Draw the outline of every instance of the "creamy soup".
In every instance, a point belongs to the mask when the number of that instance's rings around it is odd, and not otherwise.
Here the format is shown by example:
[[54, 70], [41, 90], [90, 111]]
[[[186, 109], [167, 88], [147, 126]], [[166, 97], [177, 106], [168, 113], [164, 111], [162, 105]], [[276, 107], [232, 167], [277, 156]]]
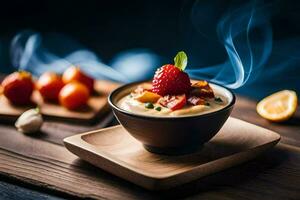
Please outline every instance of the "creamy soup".
[[150, 109], [145, 106], [145, 103], [139, 102], [141, 101], [136, 100], [129, 94], [123, 97], [117, 102], [117, 106], [127, 111], [142, 115], [146, 115], [166, 117], [186, 116], [193, 115], [198, 115], [216, 111], [221, 109], [227, 106], [232, 99], [232, 94], [227, 90], [219, 86], [212, 84], [210, 84], [214, 92], [216, 99], [214, 98], [210, 99], [206, 99], [205, 105], [186, 105], [182, 108], [178, 110], [173, 111], [170, 109], [163, 106], [158, 103], [154, 103], [154, 108]]

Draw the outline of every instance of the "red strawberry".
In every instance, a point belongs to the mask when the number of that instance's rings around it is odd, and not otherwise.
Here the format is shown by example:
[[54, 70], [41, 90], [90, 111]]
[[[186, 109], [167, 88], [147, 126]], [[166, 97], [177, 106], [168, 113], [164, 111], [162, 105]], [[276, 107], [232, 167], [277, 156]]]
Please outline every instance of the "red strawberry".
[[191, 88], [190, 78], [189, 78], [188, 74], [183, 71], [187, 63], [187, 58], [184, 52], [179, 52], [174, 59], [175, 63], [175, 65], [169, 64], [165, 65], [158, 69], [157, 70], [154, 76], [152, 83], [152, 92], [156, 93], [162, 96], [169, 95], [174, 95], [187, 94], [190, 92]]
[[160, 68], [157, 70], [153, 79], [152, 86], [152, 91], [158, 94], [163, 96], [168, 95], [172, 95], [187, 94], [190, 92], [191, 86], [190, 80], [188, 74], [187, 74], [179, 69], [173, 65], [169, 64], [170, 65], [165, 65]]

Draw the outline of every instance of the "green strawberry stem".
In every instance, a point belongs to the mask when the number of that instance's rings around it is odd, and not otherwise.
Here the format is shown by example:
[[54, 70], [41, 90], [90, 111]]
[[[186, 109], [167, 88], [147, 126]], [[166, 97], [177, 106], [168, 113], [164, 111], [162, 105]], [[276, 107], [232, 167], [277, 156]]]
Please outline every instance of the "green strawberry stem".
[[182, 71], [184, 71], [187, 65], [188, 58], [187, 57], [187, 56], [184, 51], [179, 51], [181, 52], [178, 52], [176, 56], [174, 58], [174, 65]]

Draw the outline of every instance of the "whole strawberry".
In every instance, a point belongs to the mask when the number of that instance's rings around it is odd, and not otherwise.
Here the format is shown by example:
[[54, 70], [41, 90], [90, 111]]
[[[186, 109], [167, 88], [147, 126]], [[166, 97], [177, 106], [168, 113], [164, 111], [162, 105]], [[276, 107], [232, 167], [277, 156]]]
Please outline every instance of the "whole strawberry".
[[182, 51], [178, 53], [174, 59], [175, 64], [174, 65], [170, 64], [165, 65], [160, 68], [159, 67], [155, 73], [152, 83], [152, 92], [156, 93], [162, 96], [169, 95], [174, 95], [187, 94], [190, 92], [191, 88], [190, 78], [189, 78], [188, 74], [184, 72], [184, 70], [187, 64], [187, 58], [186, 54]]

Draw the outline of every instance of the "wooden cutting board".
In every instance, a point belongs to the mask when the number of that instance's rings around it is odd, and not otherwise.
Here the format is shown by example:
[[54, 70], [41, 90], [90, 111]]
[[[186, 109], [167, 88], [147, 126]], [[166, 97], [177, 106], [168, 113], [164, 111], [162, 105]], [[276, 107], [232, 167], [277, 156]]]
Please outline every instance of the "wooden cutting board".
[[64, 143], [67, 149], [79, 157], [111, 173], [150, 190], [155, 190], [168, 189], [191, 181], [210, 174], [223, 170], [251, 159], [279, 142], [280, 137], [277, 133], [234, 118], [229, 118], [218, 134], [198, 151], [192, 154], [180, 156], [171, 156], [159, 155], [150, 153], [144, 149], [141, 143], [136, 140], [121, 126], [117, 126], [113, 127], [80, 134], [64, 139]]
[[[105, 113], [109, 110], [108, 102], [107, 101], [107, 97], [112, 90], [119, 86], [119, 84], [109, 81], [103, 80], [99, 80], [95, 82], [95, 95], [90, 97], [86, 107], [85, 107], [80, 110], [76, 111], [72, 111], [65, 108], [57, 104], [44, 102], [41, 96], [38, 91], [34, 91], [32, 98], [35, 103], [40, 107], [41, 112], [46, 118], [55, 119], [60, 119], [72, 121], [87, 122], [93, 122], [96, 118]], [[9, 103], [5, 96], [0, 94], [0, 119], [6, 120], [15, 120], [21, 114], [25, 111], [31, 108], [36, 107], [35, 105], [29, 106], [25, 106], [21, 107], [15, 106]]]

